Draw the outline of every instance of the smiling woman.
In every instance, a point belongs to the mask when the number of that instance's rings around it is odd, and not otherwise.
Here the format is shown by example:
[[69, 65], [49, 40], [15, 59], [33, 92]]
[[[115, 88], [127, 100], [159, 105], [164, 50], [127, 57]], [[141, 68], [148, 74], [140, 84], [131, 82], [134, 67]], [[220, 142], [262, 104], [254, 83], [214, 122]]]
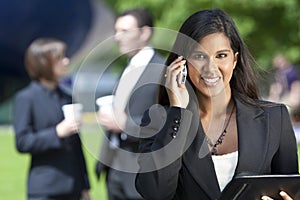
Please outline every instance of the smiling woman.
[[[271, 174], [298, 174], [298, 167], [297, 146], [289, 114], [285, 105], [260, 100], [253, 67], [255, 62], [239, 34], [234, 22], [228, 14], [218, 9], [200, 11], [191, 15], [182, 25], [166, 63], [165, 75], [163, 80], [164, 85], [161, 89], [159, 102], [161, 106], [152, 109], [144, 115], [142, 122], [140, 149], [142, 153], [139, 158], [140, 171], [136, 179], [136, 186], [141, 195], [146, 199], [182, 199], [187, 200], [196, 198], [204, 200], [218, 199], [226, 185], [236, 176], [240, 174], [256, 175]], [[188, 74], [187, 81], [184, 85], [176, 80], [185, 65], [187, 66]], [[258, 199], [266, 194], [259, 194]], [[284, 200], [289, 198], [282, 196]], [[159, 120], [155, 119], [159, 116]]]
[[233, 72], [237, 62], [238, 56], [238, 52], [233, 52], [229, 41], [227, 36], [222, 33], [214, 33], [216, 34], [211, 34], [205, 37], [199, 41], [199, 46], [195, 50], [188, 59], [188, 65], [192, 67], [189, 68], [190, 74], [190, 78], [193, 83], [198, 90], [206, 90], [207, 95], [212, 96], [216, 95], [221, 92], [224, 88], [231, 89], [229, 83], [231, 79]]

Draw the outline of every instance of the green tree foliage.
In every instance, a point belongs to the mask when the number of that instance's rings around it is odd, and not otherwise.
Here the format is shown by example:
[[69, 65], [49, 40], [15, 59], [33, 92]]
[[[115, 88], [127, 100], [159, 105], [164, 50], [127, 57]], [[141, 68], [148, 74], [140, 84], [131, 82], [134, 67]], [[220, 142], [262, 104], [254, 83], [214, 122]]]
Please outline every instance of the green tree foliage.
[[[273, 75], [272, 60], [276, 53], [282, 52], [289, 58], [291, 62], [296, 64], [300, 67], [300, 0], [208, 0], [103, 0], [117, 13], [122, 12], [123, 10], [136, 7], [146, 7], [152, 12], [155, 18], [155, 27], [170, 29], [174, 31], [178, 30], [185, 19], [193, 13], [200, 10], [217, 8], [222, 9], [232, 16], [244, 40], [260, 67], [255, 69], [264, 69], [259, 72], [268, 72], [261, 75], [258, 79], [261, 95], [265, 96], [268, 91], [270, 81]], [[152, 41], [155, 47], [162, 45], [169, 49], [175, 37], [157, 33]]]
[[[155, 17], [155, 26], [158, 27], [171, 29], [177, 31], [182, 23], [191, 13], [204, 9], [219, 8], [224, 10], [230, 14], [236, 23], [242, 36], [249, 47], [250, 50], [263, 68], [268, 69], [271, 67], [271, 61], [273, 56], [278, 52], [283, 52], [295, 63], [300, 64], [300, 5], [299, 0], [226, 0], [105, 0], [106, 3], [117, 13], [129, 8], [138, 7], [146, 7], [152, 12]], [[162, 43], [166, 42], [165, 36], [160, 36], [155, 38], [154, 43]]]

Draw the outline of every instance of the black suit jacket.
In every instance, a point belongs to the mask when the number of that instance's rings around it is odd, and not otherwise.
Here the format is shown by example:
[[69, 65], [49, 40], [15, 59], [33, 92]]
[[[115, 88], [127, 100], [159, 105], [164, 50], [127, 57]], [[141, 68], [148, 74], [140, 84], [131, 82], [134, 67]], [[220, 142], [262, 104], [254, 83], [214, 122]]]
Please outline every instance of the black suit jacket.
[[60, 89], [53, 91], [47, 89], [36, 81], [32, 81], [30, 85], [17, 93], [14, 100], [13, 123], [16, 136], [16, 146], [19, 152], [31, 154], [31, 162], [28, 176], [27, 189], [29, 195], [52, 195], [75, 194], [80, 194], [82, 190], [90, 188], [87, 173], [86, 166], [81, 146], [81, 142], [78, 134], [62, 139], [57, 136], [56, 129], [56, 125], [63, 120], [62, 105], [72, 103], [72, 98]]
[[[154, 137], [147, 138], [141, 141], [140, 147], [143, 154], [139, 157], [140, 171], [142, 172], [137, 175], [136, 182], [137, 189], [145, 199], [153, 200], [160, 199], [178, 199], [187, 200], [200, 199], [202, 200], [219, 198], [221, 194], [217, 180], [212, 159], [209, 153], [208, 147], [200, 121], [197, 106], [194, 105], [195, 113], [189, 110], [172, 107], [166, 110], [159, 108], [151, 114], [151, 123], [149, 116], [145, 115], [142, 125], [146, 127], [141, 133], [144, 134], [152, 135], [158, 132]], [[236, 98], [237, 121], [238, 133], [238, 163], [234, 175], [242, 173], [251, 174], [298, 174], [298, 162], [296, 141], [289, 117], [288, 111], [284, 105], [274, 105], [270, 107], [256, 107], [245, 105]]]
[[[116, 136], [119, 142], [119, 149], [114, 149], [110, 147], [109, 141], [105, 137], [103, 140], [100, 155], [100, 162], [98, 162], [96, 168], [96, 172], [99, 176], [101, 172], [104, 168], [108, 172], [110, 165], [117, 169], [121, 171], [128, 172], [127, 170], [122, 170], [122, 168], [126, 168], [126, 163], [131, 162], [136, 164], [128, 171], [136, 172], [137, 168], [137, 161], [132, 160], [129, 158], [121, 158], [117, 155], [119, 150], [122, 149], [126, 151], [135, 153], [138, 151], [140, 123], [144, 113], [148, 109], [153, 105], [157, 103], [158, 94], [159, 90], [159, 84], [161, 81], [162, 74], [164, 70], [164, 60], [160, 54], [155, 53], [149, 62], [141, 76], [131, 92], [125, 111], [127, 115], [126, 128], [122, 133], [114, 133], [106, 130], [106, 134], [108, 138], [111, 138], [113, 134]], [[118, 173], [116, 176], [124, 175], [124, 177], [118, 177], [127, 195], [128, 196], [124, 198], [138, 198], [137, 194], [134, 187], [134, 183], [135, 173], [130, 173], [131, 175], [123, 173]], [[117, 159], [120, 162], [116, 162]]]

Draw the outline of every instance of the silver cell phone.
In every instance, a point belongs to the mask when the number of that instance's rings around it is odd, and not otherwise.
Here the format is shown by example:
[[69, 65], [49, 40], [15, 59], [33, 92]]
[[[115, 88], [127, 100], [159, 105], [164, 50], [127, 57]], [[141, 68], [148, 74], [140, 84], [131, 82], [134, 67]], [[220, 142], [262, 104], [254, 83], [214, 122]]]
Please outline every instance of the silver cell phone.
[[179, 80], [181, 84], [185, 84], [187, 75], [187, 69], [185, 64], [184, 67], [181, 72], [179, 78]]

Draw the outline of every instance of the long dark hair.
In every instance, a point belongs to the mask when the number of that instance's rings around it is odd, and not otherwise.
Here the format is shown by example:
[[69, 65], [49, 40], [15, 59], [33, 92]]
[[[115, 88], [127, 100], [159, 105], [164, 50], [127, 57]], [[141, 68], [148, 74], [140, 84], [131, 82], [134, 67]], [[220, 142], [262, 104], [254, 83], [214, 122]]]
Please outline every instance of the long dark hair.
[[[230, 41], [231, 47], [235, 53], [238, 52], [239, 57], [230, 82], [231, 89], [233, 94], [241, 99], [244, 103], [252, 105], [257, 105], [256, 101], [259, 97], [258, 89], [256, 83], [256, 78], [253, 66], [256, 64], [246, 45], [241, 38], [239, 33], [233, 21], [229, 15], [223, 11], [218, 9], [214, 9], [208, 10], [199, 11], [191, 15], [183, 24], [180, 29], [175, 42], [169, 55], [166, 61], [166, 66], [168, 66], [180, 55], [188, 57], [189, 53], [201, 39], [210, 34], [217, 33], [224, 33]], [[161, 87], [159, 98], [159, 103], [163, 105], [169, 105], [169, 100], [165, 88]], [[189, 78], [188, 79], [189, 83], [192, 83]]]

